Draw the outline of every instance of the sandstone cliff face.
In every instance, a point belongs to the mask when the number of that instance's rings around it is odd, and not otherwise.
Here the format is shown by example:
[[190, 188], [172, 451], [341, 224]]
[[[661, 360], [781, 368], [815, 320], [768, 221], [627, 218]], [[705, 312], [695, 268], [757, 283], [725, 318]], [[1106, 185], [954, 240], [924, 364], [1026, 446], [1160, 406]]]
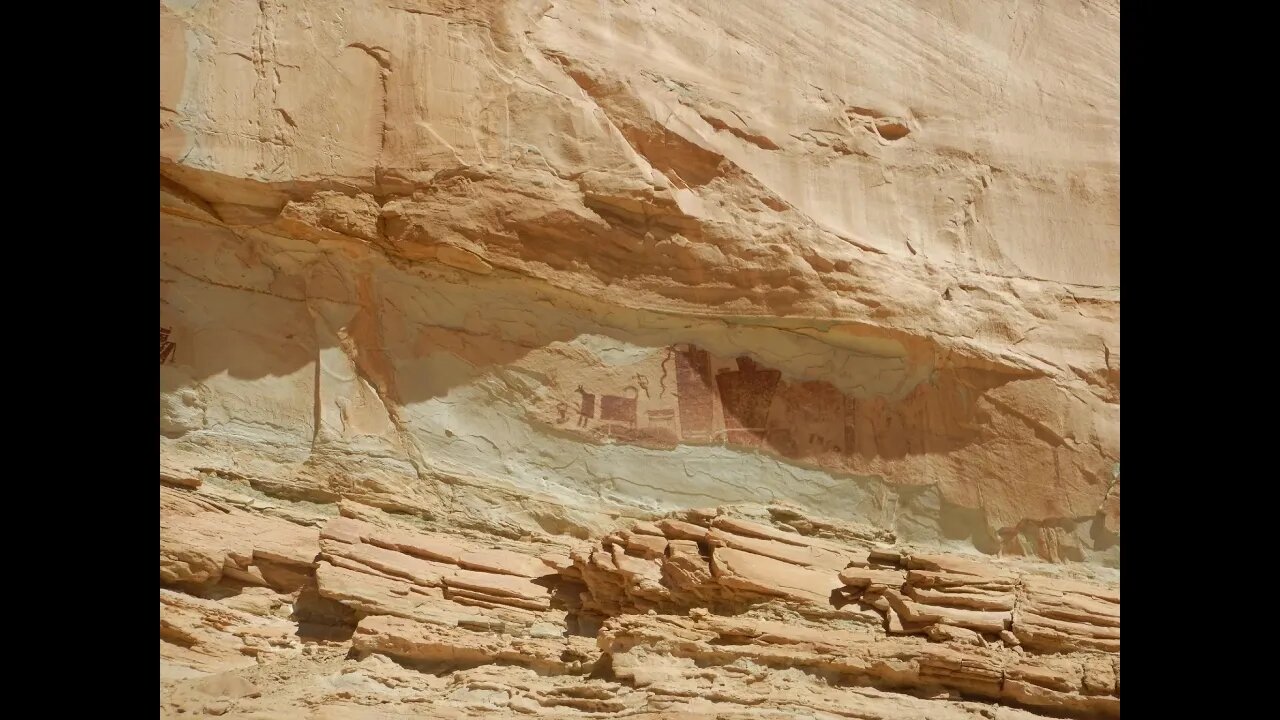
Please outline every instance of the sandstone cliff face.
[[959, 717], [974, 713], [1118, 713], [1119, 413], [1119, 13], [1118, 2], [719, 2], [715, 0], [166, 0], [160, 4], [161, 652], [166, 710], [347, 714], [381, 702], [392, 713], [723, 713]]

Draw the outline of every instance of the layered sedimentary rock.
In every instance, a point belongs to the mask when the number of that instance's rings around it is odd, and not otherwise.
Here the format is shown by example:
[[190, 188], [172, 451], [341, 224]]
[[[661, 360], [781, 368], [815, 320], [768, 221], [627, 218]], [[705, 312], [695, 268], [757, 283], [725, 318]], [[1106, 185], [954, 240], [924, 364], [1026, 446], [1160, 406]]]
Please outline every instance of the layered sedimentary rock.
[[1112, 715], [1118, 708], [1119, 594], [1118, 2], [1054, 2], [724, 3], [714, 0], [162, 0], [160, 6], [161, 646], [164, 712], [289, 712], [320, 717], [390, 714], [548, 714], [962, 717], [974, 712]]
[[[164, 712], [197, 711], [213, 700], [194, 690], [212, 678], [248, 682], [269, 669], [273, 679], [236, 698], [213, 692], [218, 702], [245, 714], [268, 709], [301, 712], [353, 699], [357, 705], [397, 702], [398, 712], [469, 716], [512, 712], [561, 716], [566, 712], [711, 716], [733, 711], [759, 716], [802, 712], [819, 717], [845, 717], [850, 703], [883, 717], [963, 717], [973, 706], [1018, 716], [1116, 717], [1119, 712], [1119, 592], [1116, 587], [1045, 565], [968, 558], [868, 540], [830, 539], [796, 533], [746, 517], [768, 509], [745, 507], [694, 510], [634, 526], [596, 541], [503, 541], [434, 531], [366, 506], [343, 503], [340, 516], [301, 524], [290, 555], [307, 554], [312, 562], [293, 564], [303, 582], [272, 586], [250, 573], [227, 573], [246, 558], [272, 555], [281, 538], [266, 531], [282, 521], [224, 504], [225, 490], [162, 488], [161, 639]], [[243, 538], [244, 549], [212, 551], [204, 529], [215, 519], [237, 528], [257, 526], [262, 540]], [[215, 557], [221, 551], [222, 572], [176, 574], [174, 558]], [[479, 694], [456, 697], [431, 680], [447, 676], [456, 684], [483, 675]], [[330, 686], [357, 672], [368, 678], [340, 692]], [[176, 508], [190, 521], [174, 524]]]

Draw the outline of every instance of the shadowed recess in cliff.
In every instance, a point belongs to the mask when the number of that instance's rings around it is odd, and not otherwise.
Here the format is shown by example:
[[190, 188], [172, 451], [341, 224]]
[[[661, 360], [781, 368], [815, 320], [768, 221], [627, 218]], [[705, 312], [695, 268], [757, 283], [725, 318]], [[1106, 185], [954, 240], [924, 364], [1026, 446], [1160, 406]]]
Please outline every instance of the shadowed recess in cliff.
[[[162, 318], [180, 339], [173, 367], [196, 381], [224, 372], [240, 379], [296, 376], [319, 361], [318, 375], [335, 382], [364, 381], [386, 404], [409, 405], [438, 398], [507, 369], [536, 378], [542, 387], [527, 410], [536, 419], [593, 437], [607, 437], [663, 447], [680, 442], [762, 448], [789, 458], [856, 455], [896, 458], [909, 454], [948, 452], [978, 439], [984, 414], [976, 405], [985, 392], [1021, 376], [958, 366], [937, 367], [927, 342], [910, 349], [895, 341], [869, 342], [864, 353], [833, 347], [814, 337], [766, 327], [735, 326], [719, 321], [697, 321], [620, 308], [587, 314], [561, 304], [555, 294], [497, 280], [460, 283], [414, 276], [372, 259], [354, 266], [338, 263], [334, 254], [313, 248], [288, 250], [289, 240], [245, 240], [233, 232], [172, 221], [171, 239], [162, 249]], [[192, 230], [204, 238], [199, 242], [184, 242]]]
[[[993, 414], [1003, 410], [988, 399], [992, 390], [1035, 379], [1035, 373], [942, 353], [926, 339], [847, 324], [785, 327], [787, 320], [695, 318], [613, 305], [500, 272], [481, 278], [439, 266], [406, 267], [374, 249], [343, 241], [305, 241], [167, 215], [163, 216], [161, 319], [175, 348], [163, 369], [162, 432], [192, 448], [233, 447], [290, 437], [297, 448], [283, 453], [330, 478], [326, 498], [360, 486], [372, 466], [357, 461], [361, 452], [410, 464], [417, 476], [432, 469], [460, 476], [479, 474], [529, 491], [539, 487], [582, 508], [599, 501], [660, 509], [669, 497], [688, 503], [800, 497], [815, 507], [833, 501], [846, 514], [892, 527], [906, 520], [892, 486], [944, 484], [955, 508], [983, 506], [965, 487], [967, 468], [994, 467], [985, 456]], [[993, 510], [981, 538], [962, 530], [978, 547], [989, 547], [993, 530], [1026, 519], [1007, 504]], [[1016, 419], [1031, 435], [1017, 443], [1001, 440], [1006, 450], [1039, 457], [1040, 426]], [[956, 536], [937, 525], [946, 511], [939, 506], [918, 516], [931, 537]], [[1073, 517], [1080, 514], [1051, 500], [1042, 517]], [[979, 488], [1004, 481], [1001, 470], [991, 479], [978, 478]]]

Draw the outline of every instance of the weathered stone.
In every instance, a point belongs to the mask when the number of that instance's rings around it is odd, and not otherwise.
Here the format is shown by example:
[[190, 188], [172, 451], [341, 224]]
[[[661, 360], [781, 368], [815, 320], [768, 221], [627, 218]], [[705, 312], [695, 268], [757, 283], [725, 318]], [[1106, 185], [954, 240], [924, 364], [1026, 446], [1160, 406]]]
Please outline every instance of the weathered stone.
[[906, 580], [906, 573], [899, 571], [855, 567], [842, 570], [838, 576], [842, 583], [852, 587], [877, 590], [892, 589], [900, 589]]
[[383, 720], [412, 717], [776, 718], [795, 717], [959, 720], [1118, 716], [1120, 507], [1119, 6], [1117, 0], [1036, 3], [651, 0], [160, 1], [160, 434], [161, 716]]
[[[979, 610], [1013, 610], [1015, 603], [1015, 599], [1012, 593], [973, 592], [940, 591], [921, 588], [908, 584], [905, 589], [906, 594], [914, 600], [923, 604], [967, 608]], [[845, 577], [843, 572], [841, 578]]]
[[727, 547], [780, 560], [802, 566], [826, 569], [837, 571], [847, 567], [849, 560], [841, 553], [819, 547], [798, 545], [737, 535], [720, 529], [713, 529], [708, 535], [707, 543], [714, 547]]
[[758, 555], [723, 547], [712, 550], [711, 568], [716, 579], [722, 586], [824, 604], [829, 602], [831, 592], [843, 585], [835, 572], [814, 570]]
[[460, 628], [416, 623], [402, 618], [381, 616], [368, 618], [361, 621], [353, 638], [353, 646], [360, 650], [382, 653], [410, 661], [457, 667], [498, 662], [518, 664], [544, 672], [577, 674], [591, 671], [598, 653], [589, 641], [582, 638], [567, 638], [560, 640], [536, 638], [520, 638], [498, 634], [482, 634]]
[[656, 557], [664, 555], [668, 544], [667, 540], [661, 536], [635, 534], [629, 537], [625, 545], [627, 552], [644, 557]]
[[705, 542], [709, 532], [707, 528], [678, 520], [670, 519], [664, 519], [657, 522], [657, 527], [661, 529], [664, 536], [671, 540], [690, 540], [698, 542]]

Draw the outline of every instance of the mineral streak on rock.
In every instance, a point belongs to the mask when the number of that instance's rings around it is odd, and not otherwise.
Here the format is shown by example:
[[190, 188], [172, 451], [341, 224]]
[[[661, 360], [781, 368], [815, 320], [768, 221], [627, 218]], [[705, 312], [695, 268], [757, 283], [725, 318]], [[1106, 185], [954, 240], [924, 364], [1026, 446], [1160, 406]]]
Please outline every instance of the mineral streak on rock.
[[162, 0], [160, 7], [160, 568], [162, 716], [373, 717], [1113, 717], [1119, 714], [1119, 2], [890, 2], [670, 0]]

